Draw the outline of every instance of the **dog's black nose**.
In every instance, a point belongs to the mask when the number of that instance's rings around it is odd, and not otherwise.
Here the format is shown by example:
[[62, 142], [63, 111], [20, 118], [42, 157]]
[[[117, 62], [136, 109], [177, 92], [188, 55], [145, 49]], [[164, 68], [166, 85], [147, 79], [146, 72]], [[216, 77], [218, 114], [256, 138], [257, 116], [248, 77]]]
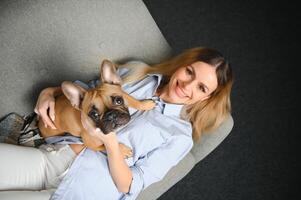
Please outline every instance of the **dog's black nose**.
[[104, 117], [105, 117], [106, 120], [112, 121], [116, 120], [116, 119], [118, 115], [118, 111], [116, 110], [111, 110], [107, 112], [106, 112]]
[[108, 112], [107, 115], [108, 116], [104, 116], [108, 119], [106, 120], [113, 121], [111, 120], [116, 120], [119, 114], [118, 112], [113, 110], [113, 111]]
[[118, 110], [117, 110], [113, 109], [115, 110], [110, 110], [105, 113], [104, 118], [107, 121], [113, 122], [117, 124], [118, 125], [122, 125], [126, 123], [130, 120], [130, 116], [128, 112], [122, 112]]
[[122, 111], [114, 109], [110, 110], [107, 110], [109, 111], [105, 112], [103, 119], [101, 122], [99, 127], [100, 127], [102, 131], [106, 134], [111, 131], [123, 125], [124, 125], [130, 121], [130, 116], [129, 112]]

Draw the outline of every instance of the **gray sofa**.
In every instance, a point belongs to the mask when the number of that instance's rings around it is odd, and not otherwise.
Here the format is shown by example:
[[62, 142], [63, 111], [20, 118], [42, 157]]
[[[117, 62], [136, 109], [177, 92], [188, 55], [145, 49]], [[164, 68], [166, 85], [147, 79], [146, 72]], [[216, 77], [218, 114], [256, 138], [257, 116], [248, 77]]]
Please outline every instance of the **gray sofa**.
[[[80, 80], [87, 81], [97, 76], [99, 65], [102, 59], [107, 58], [117, 62], [123, 62], [129, 60], [140, 60], [150, 64], [158, 62], [171, 55], [171, 49], [142, 1], [138, 0], [84, 0], [80, 1], [64, 0], [54, 0], [50, 1], [44, 0], [13, 0], [0, 2], [0, 41], [1, 46], [0, 53], [0, 80], [1, 84], [0, 95], [0, 118], [6, 114], [14, 111], [20, 114], [28, 114], [33, 111], [35, 101], [41, 89], [51, 86], [57, 86], [64, 80]], [[219, 128], [211, 134], [205, 135], [200, 143], [196, 143], [190, 153], [177, 165], [171, 169], [162, 181], [153, 184], [147, 188], [139, 195], [138, 199], [148, 200], [157, 198], [179, 181], [200, 161], [219, 145], [230, 132], [233, 126], [233, 120], [230, 115]], [[52, 191], [0, 191], [0, 199], [48, 199]]]

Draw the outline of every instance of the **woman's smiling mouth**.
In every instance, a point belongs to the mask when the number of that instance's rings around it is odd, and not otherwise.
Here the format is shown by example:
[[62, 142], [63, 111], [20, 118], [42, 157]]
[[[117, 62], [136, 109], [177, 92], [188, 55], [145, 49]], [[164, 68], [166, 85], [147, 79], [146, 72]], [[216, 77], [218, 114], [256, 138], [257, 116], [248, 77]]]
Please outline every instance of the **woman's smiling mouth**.
[[175, 91], [178, 97], [179, 96], [181, 98], [186, 98], [189, 96], [185, 94], [183, 90], [179, 85], [178, 80], [176, 83]]

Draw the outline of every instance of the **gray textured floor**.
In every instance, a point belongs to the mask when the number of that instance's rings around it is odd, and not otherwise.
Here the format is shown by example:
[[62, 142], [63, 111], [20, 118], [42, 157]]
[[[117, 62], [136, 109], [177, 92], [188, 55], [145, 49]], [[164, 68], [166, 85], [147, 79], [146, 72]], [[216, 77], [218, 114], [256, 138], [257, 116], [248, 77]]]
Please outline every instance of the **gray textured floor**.
[[234, 70], [235, 80], [232, 97], [234, 128], [228, 138], [212, 153], [196, 166], [186, 177], [167, 192], [159, 199], [199, 199], [204, 200], [229, 199], [297, 199], [296, 195], [299, 187], [297, 183], [300, 168], [297, 135], [300, 131], [297, 114], [297, 103], [301, 99], [295, 95], [298, 90], [297, 60], [299, 56], [297, 42], [300, 34], [296, 30], [299, 20], [298, 7], [292, 4], [256, 1], [217, 1], [207, 0], [203, 1], [193, 0], [184, 1], [178, 0], [143, 0], [169, 43], [176, 53], [180, 52], [184, 49], [196, 46], [210, 46], [218, 49], [229, 58]]

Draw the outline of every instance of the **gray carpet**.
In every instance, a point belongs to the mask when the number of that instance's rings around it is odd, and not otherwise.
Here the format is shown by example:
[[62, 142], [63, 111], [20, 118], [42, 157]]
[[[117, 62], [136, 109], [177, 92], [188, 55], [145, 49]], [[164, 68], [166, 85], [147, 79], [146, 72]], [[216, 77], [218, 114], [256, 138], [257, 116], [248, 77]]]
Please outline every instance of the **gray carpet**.
[[162, 200], [173, 199], [200, 200], [235, 199], [253, 200], [258, 199], [297, 199], [299, 172], [300, 167], [297, 136], [300, 132], [297, 114], [297, 103], [301, 99], [295, 95], [299, 88], [297, 68], [299, 32], [296, 30], [300, 19], [298, 7], [290, 3], [280, 2], [282, 3], [255, 1], [233, 1], [191, 0], [187, 1], [175, 0], [143, 0], [163, 34], [176, 53], [180, 52], [184, 49], [196, 46], [207, 46], [219, 49], [230, 61], [234, 70], [235, 82], [232, 94], [234, 129], [221, 145], [202, 161], [182, 180], [161, 197]]

